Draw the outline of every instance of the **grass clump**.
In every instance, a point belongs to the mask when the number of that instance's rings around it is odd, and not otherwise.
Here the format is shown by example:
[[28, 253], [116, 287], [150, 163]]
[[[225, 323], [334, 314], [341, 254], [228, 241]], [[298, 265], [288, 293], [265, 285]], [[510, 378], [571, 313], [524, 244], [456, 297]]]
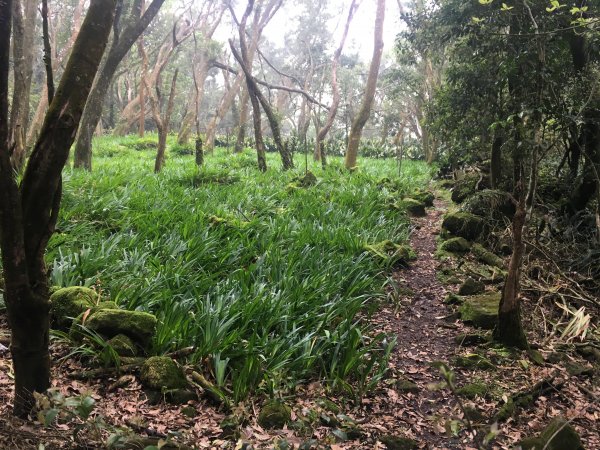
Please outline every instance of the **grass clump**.
[[158, 319], [150, 353], [161, 353], [194, 345], [193, 361], [203, 361], [217, 386], [225, 388], [237, 402], [258, 389], [270, 395], [287, 391], [300, 382], [317, 378], [329, 380], [331, 386], [345, 390], [368, 390], [386, 368], [387, 347], [382, 345], [383, 336], [371, 336], [363, 318], [373, 300], [384, 295], [384, 266], [375, 263], [365, 246], [388, 240], [402, 246], [409, 236], [408, 216], [386, 206], [389, 190], [378, 187], [378, 180], [387, 177], [412, 188], [426, 183], [430, 173], [426, 164], [406, 162], [400, 179], [393, 161], [361, 159], [361, 170], [352, 174], [321, 168], [316, 163], [308, 168], [320, 182], [312, 189], [286, 190], [293, 178], [306, 174], [305, 168], [282, 173], [277, 154], [268, 154], [268, 172], [258, 172], [254, 153], [229, 154], [219, 149], [206, 157], [204, 168], [195, 167], [193, 156], [172, 154], [162, 173], [153, 175], [154, 150], [125, 151], [117, 157], [96, 157], [93, 173], [65, 170], [64, 199], [58, 226], [62, 233], [53, 235], [47, 256], [52, 269], [51, 282], [57, 286], [98, 284], [122, 309], [152, 313]]

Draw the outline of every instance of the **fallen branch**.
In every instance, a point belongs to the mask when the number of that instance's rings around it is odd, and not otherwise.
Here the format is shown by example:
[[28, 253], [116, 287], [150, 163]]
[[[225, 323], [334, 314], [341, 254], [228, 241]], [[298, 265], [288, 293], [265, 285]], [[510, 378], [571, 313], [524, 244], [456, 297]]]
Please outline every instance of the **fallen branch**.
[[224, 391], [226, 390], [218, 387], [206, 379], [203, 375], [195, 371], [191, 371], [191, 379], [194, 385], [195, 383], [202, 388], [212, 400], [220, 404], [223, 404], [227, 409], [231, 409], [231, 404], [227, 396]]
[[123, 365], [116, 367], [101, 368], [84, 371], [67, 373], [67, 377], [78, 380], [85, 380], [99, 378], [105, 378], [124, 374], [137, 372], [139, 370], [143, 363], [140, 363]]

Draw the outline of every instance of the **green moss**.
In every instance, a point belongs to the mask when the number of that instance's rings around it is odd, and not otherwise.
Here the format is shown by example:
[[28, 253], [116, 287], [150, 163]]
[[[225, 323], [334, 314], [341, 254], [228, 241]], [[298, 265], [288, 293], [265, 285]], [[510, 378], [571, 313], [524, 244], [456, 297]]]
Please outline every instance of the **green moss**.
[[452, 191], [451, 198], [453, 202], [460, 204], [476, 192], [476, 187], [479, 177], [476, 175], [466, 175], [464, 179], [456, 181], [453, 186]]
[[189, 418], [193, 418], [197, 416], [197, 409], [192, 406], [185, 406], [181, 408], [181, 411], [180, 411], [182, 415]]
[[483, 282], [474, 280], [473, 278], [467, 278], [464, 282], [459, 288], [458, 294], [462, 296], [469, 296], [479, 294], [485, 292], [485, 285]]
[[63, 330], [69, 328], [74, 318], [75, 318], [85, 311], [95, 306], [99, 296], [94, 290], [86, 287], [77, 286], [73, 286], [60, 289], [54, 292], [50, 297], [50, 307], [51, 321], [54, 328]]
[[470, 212], [476, 215], [494, 220], [501, 220], [505, 218], [511, 219], [514, 215], [515, 211], [515, 207], [511, 200], [508, 193], [500, 190], [486, 189], [475, 193], [467, 199], [461, 208], [465, 211]]
[[420, 390], [419, 386], [415, 383], [405, 378], [401, 378], [396, 382], [395, 386], [397, 391], [404, 393], [418, 393]]
[[93, 313], [94, 311], [105, 309], [119, 309], [118, 305], [115, 302], [111, 301], [102, 301], [98, 303], [92, 308]]
[[494, 364], [486, 358], [480, 355], [475, 353], [457, 356], [453, 360], [453, 366], [469, 369], [491, 370], [495, 368]]
[[495, 326], [498, 319], [498, 310], [501, 297], [501, 293], [497, 292], [489, 293], [466, 298], [464, 302], [459, 309], [461, 320], [478, 328], [487, 329], [493, 329]]
[[579, 435], [568, 421], [562, 417], [556, 417], [550, 423], [542, 432], [539, 437], [533, 437], [525, 438], [517, 444], [524, 450], [540, 450], [544, 449], [549, 450], [583, 450], [583, 446], [580, 439]]
[[154, 356], [146, 360], [142, 366], [140, 372], [140, 380], [145, 387], [157, 390], [162, 390], [181, 389], [187, 386], [187, 382], [181, 368], [171, 358], [162, 356]]
[[443, 302], [449, 305], [461, 305], [464, 301], [463, 297], [453, 293], [448, 293]]
[[454, 338], [455, 343], [461, 346], [476, 345], [487, 343], [491, 341], [491, 334], [469, 333], [461, 333]]
[[422, 217], [426, 216], [425, 205], [421, 202], [417, 200], [410, 198], [405, 198], [395, 204], [396, 208], [401, 211], [406, 211], [410, 216], [417, 217]]
[[441, 243], [440, 248], [441, 251], [449, 253], [465, 253], [470, 250], [471, 244], [465, 238], [461, 237], [453, 237]]
[[482, 382], [473, 382], [465, 385], [457, 390], [457, 394], [465, 398], [473, 400], [478, 397], [484, 398], [489, 395], [490, 390], [489, 386]]
[[548, 450], [583, 450], [583, 446], [578, 434], [570, 423], [562, 417], [555, 417], [541, 434], [540, 438], [544, 444], [544, 448]]
[[424, 190], [419, 190], [410, 195], [410, 198], [417, 200], [422, 203], [427, 207], [431, 207], [434, 206], [435, 195], [431, 192]]
[[397, 244], [389, 240], [385, 240], [374, 244], [364, 246], [364, 249], [377, 259], [385, 266], [390, 267], [394, 266], [398, 264], [407, 265], [409, 261], [413, 260], [416, 257], [413, 251], [408, 245]]
[[535, 364], [539, 366], [544, 366], [545, 362], [543, 355], [537, 350], [533, 349], [528, 349], [527, 353], [531, 361]]
[[134, 357], [137, 355], [137, 350], [134, 342], [127, 336], [123, 334], [118, 334], [109, 340], [108, 343], [116, 352], [119, 356]]
[[484, 225], [483, 219], [471, 213], [458, 211], [460, 212], [456, 212], [447, 214], [444, 219], [442, 225], [443, 229], [455, 236], [464, 238], [468, 240], [475, 240], [482, 233]]
[[85, 325], [88, 328], [106, 337], [111, 338], [119, 334], [123, 334], [129, 337], [135, 342], [146, 348], [150, 343], [156, 332], [157, 320], [155, 316], [151, 314], [143, 312], [117, 309], [107, 309], [94, 312], [87, 319]]
[[322, 407], [322, 408], [335, 414], [339, 414], [341, 411], [338, 405], [326, 398], [323, 398], [318, 401], [318, 405]]
[[269, 429], [281, 429], [287, 424], [291, 422], [291, 408], [279, 401], [273, 400], [265, 404], [261, 410], [258, 419], [258, 423], [263, 427]]
[[486, 249], [481, 245], [476, 243], [471, 248], [472, 253], [482, 262], [490, 266], [500, 268], [504, 268], [506, 265], [503, 259], [491, 252]]
[[418, 447], [418, 443], [414, 440], [403, 436], [393, 435], [384, 435], [379, 437], [379, 441], [385, 445], [387, 450], [416, 450]]

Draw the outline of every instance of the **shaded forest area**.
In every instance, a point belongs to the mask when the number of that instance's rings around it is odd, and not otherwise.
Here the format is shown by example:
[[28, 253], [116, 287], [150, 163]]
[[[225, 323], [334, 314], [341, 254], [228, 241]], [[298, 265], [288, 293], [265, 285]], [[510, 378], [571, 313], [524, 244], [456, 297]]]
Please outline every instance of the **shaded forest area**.
[[454, 448], [577, 449], [599, 447], [600, 291], [600, 11], [597, 2], [545, 0], [404, 1], [242, 0], [171, 2], [159, 0], [0, 0], [0, 248], [2, 259], [0, 314], [0, 447], [19, 449], [89, 448], [382, 449]]

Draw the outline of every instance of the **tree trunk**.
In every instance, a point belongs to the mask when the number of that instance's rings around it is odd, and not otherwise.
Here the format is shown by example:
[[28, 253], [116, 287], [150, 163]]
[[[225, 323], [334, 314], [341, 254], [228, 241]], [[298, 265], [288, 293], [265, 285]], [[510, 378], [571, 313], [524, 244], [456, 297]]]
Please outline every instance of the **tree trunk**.
[[13, 49], [14, 75], [13, 98], [10, 115], [9, 140], [13, 146], [12, 162], [14, 168], [19, 172], [22, 168], [25, 160], [26, 146], [26, 133], [29, 117], [29, 102], [33, 68], [33, 55], [34, 47], [33, 43], [36, 25], [36, 13], [37, 1], [31, 0], [24, 0], [24, 7], [21, 9], [21, 2], [15, 1], [13, 5]]
[[[179, 69], [175, 69], [175, 72], [171, 81], [171, 90], [169, 93], [169, 99], [167, 103], [167, 109], [165, 113], [165, 117], [161, 119], [157, 114], [160, 115], [160, 110], [154, 112], [154, 119], [156, 122], [156, 128], [158, 128], [158, 148], [156, 152], [156, 160], [154, 163], [154, 173], [158, 173], [160, 172], [165, 161], [165, 151], [167, 147], [167, 137], [169, 133], [169, 126], [171, 122], [171, 116], [173, 113], [173, 107], [175, 103], [175, 91], [177, 84], [177, 74], [179, 73]], [[156, 105], [153, 103], [152, 109], [156, 106], [160, 109], [160, 104]]]
[[358, 6], [355, 0], [353, 0], [350, 6], [349, 11], [344, 30], [340, 43], [334, 54], [332, 62], [331, 73], [333, 97], [332, 102], [325, 125], [317, 130], [317, 132], [315, 147], [315, 155], [318, 155], [321, 159], [323, 168], [326, 168], [326, 160], [324, 148], [324, 141], [333, 124], [339, 108], [340, 100], [340, 96], [339, 87], [337, 79], [337, 71], [342, 52], [344, 47], [351, 21]]
[[573, 215], [584, 209], [595, 195], [598, 187], [600, 168], [600, 110], [589, 110], [586, 114], [583, 129], [583, 147], [585, 160], [580, 178], [569, 200], [568, 211]]
[[197, 166], [202, 166], [204, 161], [203, 148], [203, 144], [202, 140], [199, 135], [198, 137], [197, 135], [195, 142], [195, 162]]
[[164, 0], [153, 0], [144, 13], [140, 16], [141, 3], [136, 3], [137, 8], [133, 7], [129, 19], [129, 23], [125, 24], [123, 31], [113, 36], [113, 42], [97, 76], [84, 109], [75, 145], [74, 167], [91, 170], [92, 149], [91, 144], [94, 131], [101, 117], [103, 104], [112, 79], [118, 66], [130, 49], [158, 12]]
[[238, 125], [236, 131], [236, 142], [234, 148], [234, 153], [241, 153], [244, 149], [245, 145], [246, 129], [246, 124], [248, 117], [248, 104], [249, 98], [248, 94], [247, 89], [243, 89], [241, 94], [240, 103], [240, 107], [239, 120]]
[[509, 264], [507, 276], [503, 289], [499, 308], [498, 323], [494, 333], [494, 339], [508, 346], [524, 349], [528, 348], [527, 340], [521, 323], [519, 293], [520, 289], [519, 282], [524, 248], [523, 237], [523, 231], [526, 219], [525, 196], [523, 192], [520, 197], [512, 224], [513, 238], [513, 252]]
[[502, 146], [504, 142], [503, 136], [497, 131], [492, 144], [491, 153], [491, 161], [490, 165], [491, 181], [491, 185], [492, 189], [497, 189], [499, 185], [502, 175]]
[[345, 168], [350, 169], [356, 166], [359, 145], [363, 129], [370, 115], [371, 108], [374, 98], [383, 48], [383, 26], [385, 14], [385, 0], [378, 0], [374, 36], [374, 49], [364, 96], [363, 101], [356, 118], [353, 121], [348, 140], [347, 150], [345, 158]]
[[44, 392], [50, 385], [50, 360], [48, 350], [49, 318], [49, 298], [47, 272], [44, 261], [44, 255], [48, 241], [54, 231], [61, 199], [61, 174], [68, 157], [78, 123], [111, 30], [116, 5], [114, 0], [92, 0], [70, 57], [20, 184], [16, 180], [10, 161], [7, 130], [8, 56], [10, 34], [11, 0], [0, 1], [0, 239], [5, 285], [5, 297], [9, 323], [12, 332], [11, 349], [15, 379], [14, 414], [25, 418], [34, 404], [34, 392]]

